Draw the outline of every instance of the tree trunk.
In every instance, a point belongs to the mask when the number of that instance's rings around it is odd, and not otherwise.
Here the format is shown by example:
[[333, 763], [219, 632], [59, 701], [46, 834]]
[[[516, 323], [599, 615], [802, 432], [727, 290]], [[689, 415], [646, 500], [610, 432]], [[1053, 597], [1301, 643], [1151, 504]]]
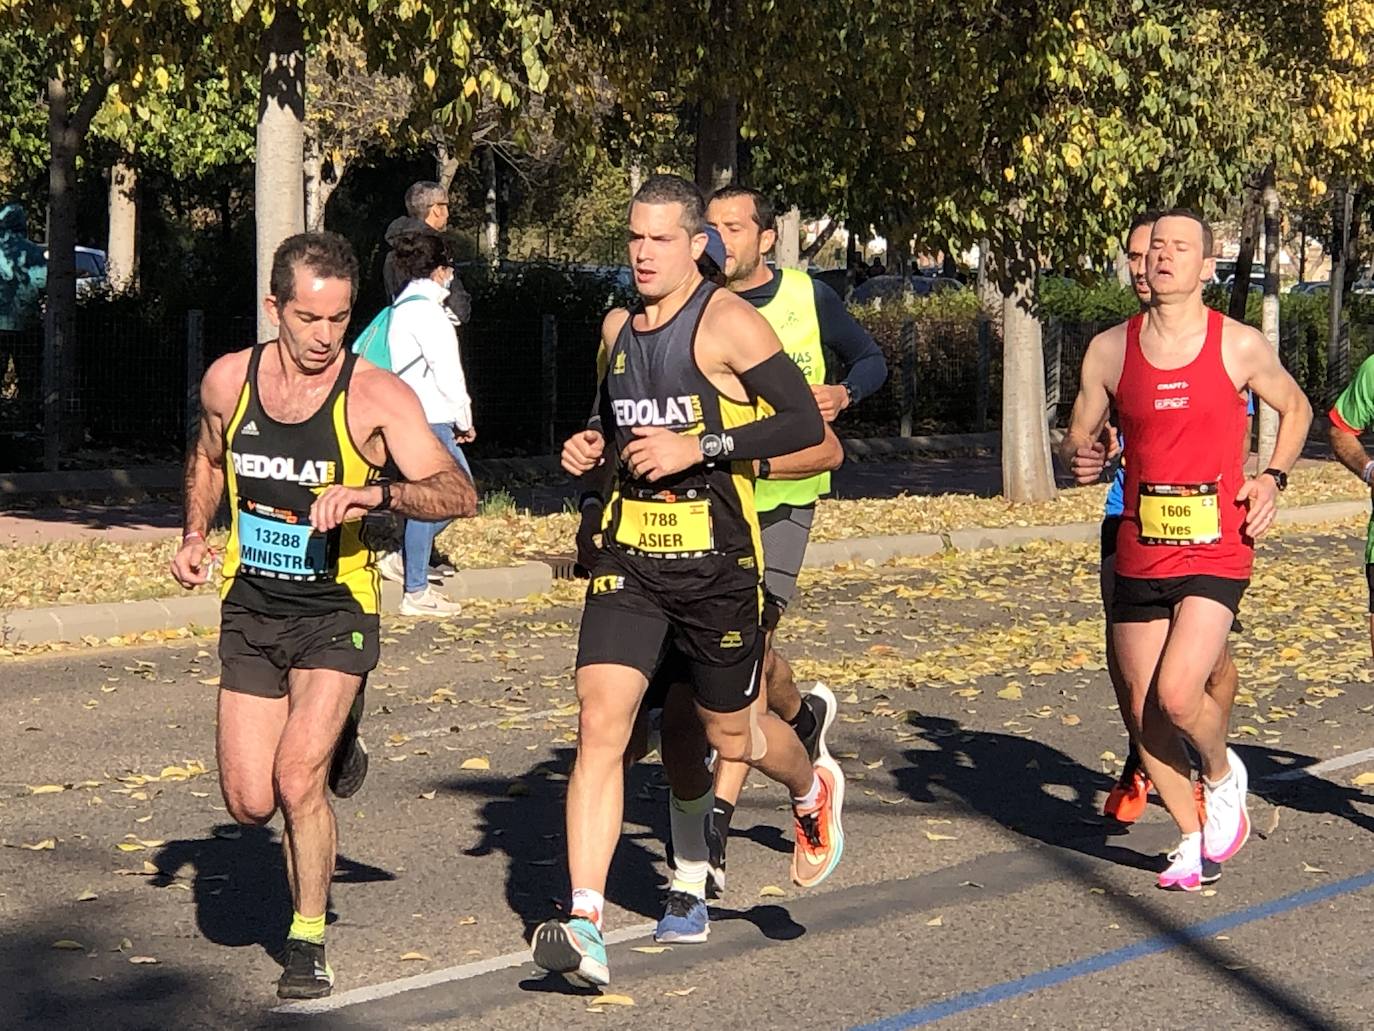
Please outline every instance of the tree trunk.
[[1298, 282], [1302, 284], [1306, 279], [1307, 263], [1307, 253], [1308, 239], [1306, 231], [1305, 220], [1300, 222], [1300, 240], [1298, 266]]
[[1244, 322], [1248, 299], [1251, 270], [1262, 217], [1262, 209], [1258, 191], [1247, 188], [1242, 214], [1240, 244], [1230, 298], [1228, 315], [1233, 319]]
[[270, 292], [270, 271], [275, 250], [285, 239], [304, 230], [304, 154], [305, 60], [302, 26], [292, 5], [279, 5], [273, 23], [264, 30], [260, 45], [262, 68], [256, 142], [254, 209], [256, 229], [257, 303], [258, 340], [270, 340], [277, 334], [260, 303]]
[[124, 294], [134, 289], [137, 279], [137, 195], [138, 183], [136, 171], [128, 158], [122, 158], [113, 165], [110, 171], [109, 197], [108, 202], [107, 273], [110, 290], [116, 294]]
[[1358, 242], [1362, 226], [1362, 215], [1365, 199], [1357, 188], [1349, 187], [1351, 195], [1351, 212], [1345, 237], [1344, 276], [1344, 293], [1349, 294], [1356, 282], [1360, 279], [1361, 267], [1359, 260]]
[[232, 208], [233, 186], [226, 182], [220, 189], [218, 200], [219, 223], [221, 243], [227, 253], [232, 243], [233, 223], [233, 212]]
[[979, 309], [979, 319], [991, 323], [999, 323], [1002, 318], [1002, 292], [998, 276], [996, 258], [992, 253], [990, 239], [979, 240], [979, 264], [977, 278], [977, 290]]
[[836, 231], [839, 224], [838, 220], [832, 217], [828, 221], [824, 229], [820, 232], [812, 243], [801, 249], [799, 256], [804, 263], [809, 263], [832, 238]]
[[732, 182], [736, 178], [738, 142], [738, 106], [735, 96], [731, 95], [717, 100], [701, 102], [696, 143], [695, 173], [697, 185], [708, 198], [716, 190]]
[[638, 160], [631, 161], [629, 169], [629, 184], [631, 196], [637, 193], [641, 186], [644, 179], [642, 163]]
[[303, 178], [305, 225], [307, 231], [316, 231], [322, 223], [322, 205], [321, 200], [323, 163], [317, 138], [307, 131], [304, 142], [303, 169]]
[[511, 191], [512, 171], [498, 156], [495, 163], [497, 188], [497, 219], [498, 225], [497, 248], [497, 256], [501, 259], [509, 258], [511, 254], [511, 218], [512, 214]]
[[1343, 185], [1333, 192], [1332, 205], [1331, 269], [1329, 274], [1326, 402], [1331, 405], [1349, 377], [1349, 370], [1345, 367], [1347, 356], [1342, 345], [1344, 336], [1343, 303], [1349, 234], [1352, 216], [1353, 194], [1347, 186]]
[[104, 66], [106, 74], [95, 76], [85, 96], [73, 107], [66, 81], [56, 75], [48, 80], [49, 187], [47, 293], [43, 365], [44, 463], [46, 469], [57, 470], [62, 450], [84, 439], [83, 412], [76, 391], [76, 343], [74, 335], [76, 302], [75, 252], [77, 224], [76, 163], [87, 130], [107, 91], [111, 60], [107, 53]]
[[481, 254], [490, 262], [494, 264], [497, 259], [499, 239], [499, 223], [497, 207], [498, 191], [496, 163], [493, 149], [489, 146], [482, 148], [481, 160], [484, 188], [484, 207], [483, 230], [479, 241]]
[[450, 153], [446, 141], [440, 138], [436, 144], [436, 179], [447, 195], [451, 190], [452, 184], [460, 165], [458, 159]]
[[[1275, 165], [1271, 162], [1265, 169], [1261, 187], [1264, 233], [1264, 250], [1265, 280], [1262, 308], [1262, 330], [1269, 343], [1277, 352], [1279, 348], [1279, 258], [1281, 225], [1280, 202], [1275, 179]], [[1268, 467], [1274, 450], [1278, 426], [1278, 412], [1266, 404], [1261, 404], [1259, 410], [1259, 436], [1257, 450], [1261, 469]]]
[[792, 206], [777, 219], [778, 232], [775, 257], [780, 268], [805, 268], [800, 253], [800, 211], [796, 206]]
[[1036, 264], [1034, 248], [1022, 238], [1005, 244], [1006, 253], [1000, 270], [1001, 310], [1003, 333], [1002, 463], [1003, 494], [1009, 501], [1024, 503], [1054, 500], [1056, 493], [1046, 412], [1045, 371], [1036, 298]]

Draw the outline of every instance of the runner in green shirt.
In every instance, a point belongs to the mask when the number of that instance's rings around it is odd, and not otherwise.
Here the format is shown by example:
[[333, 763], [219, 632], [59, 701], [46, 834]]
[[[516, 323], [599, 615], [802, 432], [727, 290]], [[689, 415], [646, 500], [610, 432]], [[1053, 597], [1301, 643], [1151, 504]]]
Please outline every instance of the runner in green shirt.
[[[1374, 460], [1361, 442], [1359, 435], [1374, 426], [1374, 355], [1362, 362], [1354, 377], [1337, 399], [1329, 413], [1330, 423], [1329, 437], [1334, 454], [1345, 466], [1358, 475], [1369, 486], [1374, 475]], [[1371, 652], [1374, 653], [1374, 515], [1372, 515], [1367, 534], [1365, 571], [1370, 593], [1370, 626]]]

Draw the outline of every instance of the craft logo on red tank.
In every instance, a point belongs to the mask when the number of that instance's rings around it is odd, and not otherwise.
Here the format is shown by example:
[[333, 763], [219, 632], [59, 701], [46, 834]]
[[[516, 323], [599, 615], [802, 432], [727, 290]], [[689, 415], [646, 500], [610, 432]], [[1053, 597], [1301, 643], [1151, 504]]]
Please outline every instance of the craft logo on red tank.
[[[1189, 407], [1189, 396], [1185, 394], [1181, 396], [1167, 397], [1157, 397], [1154, 402], [1155, 411], [1182, 410]], [[1156, 389], [1161, 392], [1187, 390], [1189, 386], [1188, 381], [1177, 381], [1158, 384]]]

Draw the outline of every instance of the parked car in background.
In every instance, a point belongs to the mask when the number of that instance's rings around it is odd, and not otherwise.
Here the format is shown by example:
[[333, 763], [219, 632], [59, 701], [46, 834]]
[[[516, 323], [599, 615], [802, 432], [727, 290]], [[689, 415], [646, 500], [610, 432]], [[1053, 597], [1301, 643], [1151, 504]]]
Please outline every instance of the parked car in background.
[[844, 268], [833, 268], [824, 270], [814, 269], [807, 269], [808, 273], [811, 277], [824, 283], [843, 299], [847, 297], [849, 286], [849, 272]]
[[1321, 294], [1329, 292], [1330, 285], [1329, 281], [1323, 280], [1317, 281], [1307, 281], [1296, 283], [1291, 287], [1289, 292], [1295, 294]]
[[852, 299], [855, 303], [868, 303], [875, 300], [899, 299], [904, 296], [924, 297], [929, 295], [964, 289], [964, 285], [957, 280], [945, 277], [882, 275], [866, 280], [855, 289]]
[[[105, 251], [89, 247], [77, 246], [75, 252], [77, 287], [77, 297], [82, 298], [106, 292], [109, 288], [107, 255]], [[46, 246], [44, 252], [45, 260], [50, 260]]]

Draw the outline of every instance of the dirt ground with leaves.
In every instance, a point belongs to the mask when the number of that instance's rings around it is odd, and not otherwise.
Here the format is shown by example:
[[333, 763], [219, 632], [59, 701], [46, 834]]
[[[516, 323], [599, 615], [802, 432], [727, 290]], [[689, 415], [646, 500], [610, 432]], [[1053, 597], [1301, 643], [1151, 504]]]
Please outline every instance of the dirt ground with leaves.
[[[902, 462], [849, 463], [836, 478], [843, 497], [823, 499], [818, 506], [812, 539], [818, 542], [879, 535], [948, 532], [964, 528], [1049, 525], [1100, 520], [1106, 486], [1063, 490], [1054, 502], [1015, 506], [998, 497], [979, 496], [978, 492], [934, 493], [938, 490], [968, 491], [994, 474], [986, 459], [953, 458]], [[175, 531], [161, 539], [134, 541], [94, 537], [23, 546], [0, 546], [0, 611], [64, 604], [115, 602], [167, 596], [176, 592], [167, 571], [176, 546]], [[571, 551], [578, 518], [567, 511], [539, 515], [513, 504], [486, 504], [482, 516], [452, 523], [436, 544], [461, 569], [493, 568]], [[1369, 491], [1336, 462], [1307, 460], [1296, 469], [1282, 503], [1289, 507], [1368, 498]], [[211, 544], [222, 552], [226, 534], [212, 534]]]
[[[598, 1003], [533, 974], [528, 964], [343, 1010], [312, 1027], [641, 1026], [648, 1019], [693, 1023], [710, 1005], [713, 1026], [847, 1027], [1367, 870], [1370, 821], [1362, 787], [1374, 781], [1374, 764], [1352, 766], [1329, 778], [1263, 786], [1262, 777], [1367, 745], [1370, 677], [1360, 526], [1285, 533], [1264, 544], [1234, 648], [1243, 679], [1232, 735], [1257, 784], [1254, 840], [1203, 896], [1171, 896], [1152, 889], [1158, 856], [1174, 844], [1158, 807], [1128, 834], [1096, 815], [1126, 748], [1103, 668], [1094, 547], [1057, 544], [811, 572], [779, 638], [804, 680], [825, 679], [843, 702], [831, 742], [849, 777], [845, 863], [820, 890], [803, 894], [787, 882], [789, 829], [782, 791], [754, 775], [745, 791], [710, 946], [657, 949], [642, 937], [612, 949], [615, 1001]], [[13, 988], [7, 1008], [25, 1027], [247, 1027], [270, 1022], [274, 961], [290, 913], [276, 832], [230, 826], [218, 796], [212, 734], [218, 668], [211, 638], [150, 646], [83, 650], [8, 660], [0, 711], [7, 758], [0, 797], [0, 977]], [[341, 844], [328, 943], [342, 991], [519, 951], [529, 926], [551, 915], [566, 890], [561, 803], [576, 735], [572, 665], [582, 585], [568, 583], [519, 607], [475, 604], [453, 622], [390, 621], [364, 724], [373, 766], [362, 794], [337, 806]], [[1307, 1006], [1334, 1026], [1366, 1026], [1374, 991], [1337, 969], [1323, 979], [1294, 972], [1309, 939], [1276, 917], [1208, 945], [1226, 955], [1201, 969], [1194, 953], [1156, 958], [1143, 988], [1164, 1005], [1196, 997], [1222, 1026], [1285, 1027]], [[635, 927], [660, 915], [666, 784], [653, 760], [629, 771], [625, 835], [612, 872], [607, 928]], [[1132, 1002], [1107, 975], [986, 1014], [955, 1016], [949, 1026], [1103, 1026], [1130, 1019]], [[1370, 900], [1358, 894], [1326, 903], [1322, 929], [1363, 951]], [[854, 989], [827, 992], [800, 1012], [786, 999], [821, 975]]]

